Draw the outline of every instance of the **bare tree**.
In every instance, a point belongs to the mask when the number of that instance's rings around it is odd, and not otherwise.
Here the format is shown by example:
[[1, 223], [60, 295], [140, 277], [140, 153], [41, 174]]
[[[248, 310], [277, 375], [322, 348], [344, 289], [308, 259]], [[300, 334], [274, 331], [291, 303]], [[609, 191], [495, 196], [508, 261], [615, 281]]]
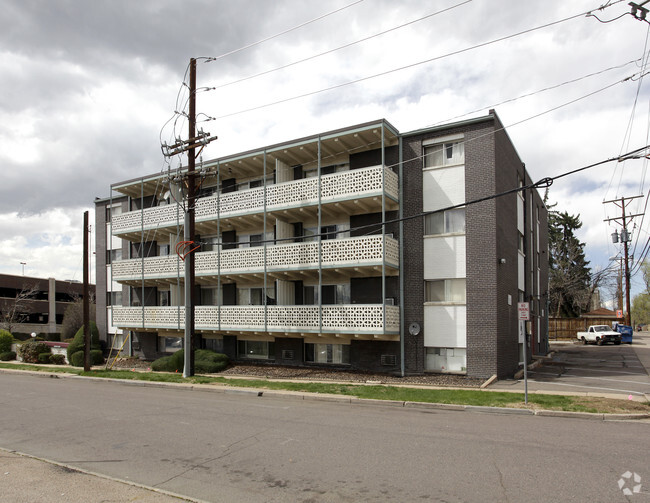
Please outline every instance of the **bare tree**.
[[[72, 338], [81, 326], [83, 326], [83, 304], [81, 296], [73, 294], [74, 302], [65, 308], [62, 324], [61, 339], [63, 340]], [[96, 307], [94, 294], [91, 291], [89, 299], [89, 308], [90, 306], [89, 319], [94, 322], [96, 318]]]
[[25, 285], [16, 293], [15, 298], [6, 300], [3, 303], [0, 312], [0, 326], [12, 333], [16, 326], [26, 320], [28, 316], [28, 308], [39, 290], [38, 286], [35, 284], [30, 286]]

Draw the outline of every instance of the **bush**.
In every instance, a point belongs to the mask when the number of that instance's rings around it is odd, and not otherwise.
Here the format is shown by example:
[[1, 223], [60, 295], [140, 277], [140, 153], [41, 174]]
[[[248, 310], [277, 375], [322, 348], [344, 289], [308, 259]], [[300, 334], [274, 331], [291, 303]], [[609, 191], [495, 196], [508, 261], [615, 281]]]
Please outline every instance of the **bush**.
[[[226, 355], [209, 350], [195, 350], [195, 373], [216, 373], [222, 371], [228, 366], [229, 360]], [[179, 350], [172, 355], [160, 358], [154, 361], [151, 366], [152, 370], [156, 371], [179, 372], [183, 372], [184, 362], [184, 350]]]
[[39, 355], [43, 353], [51, 353], [51, 350], [49, 346], [43, 342], [37, 341], [26, 341], [19, 346], [18, 353], [25, 363], [39, 363]]
[[52, 354], [50, 359], [51, 363], [58, 365], [64, 365], [65, 363], [65, 356], [62, 354]]
[[5, 330], [0, 330], [0, 353], [3, 353], [11, 351], [11, 346], [13, 342], [13, 336], [9, 331]]
[[8, 351], [0, 353], [0, 361], [8, 361], [15, 360], [16, 358], [16, 353], [13, 351]]
[[[69, 359], [71, 365], [77, 367], [84, 367], [84, 351], [82, 350], [73, 354]], [[104, 363], [103, 355], [101, 350], [91, 350], [90, 355], [91, 365], [99, 365]]]
[[52, 354], [47, 352], [43, 352], [38, 355], [38, 362], [44, 364], [50, 363]]
[[[84, 334], [83, 327], [80, 327], [67, 349], [68, 361], [73, 365], [72, 355], [80, 351], [84, 352]], [[100, 350], [99, 333], [95, 322], [91, 321], [90, 323], [91, 341], [91, 350]], [[74, 365], [77, 366], [83, 366], [83, 358], [81, 365]]]

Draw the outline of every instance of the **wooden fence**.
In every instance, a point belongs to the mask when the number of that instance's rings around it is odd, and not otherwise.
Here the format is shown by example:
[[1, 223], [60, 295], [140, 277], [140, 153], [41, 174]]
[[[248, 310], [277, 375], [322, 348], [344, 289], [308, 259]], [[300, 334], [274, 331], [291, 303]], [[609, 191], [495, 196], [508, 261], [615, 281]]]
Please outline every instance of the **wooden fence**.
[[577, 332], [582, 331], [586, 331], [590, 325], [606, 325], [610, 327], [615, 320], [611, 318], [549, 318], [549, 340], [568, 339], [572, 339], [576, 337]]

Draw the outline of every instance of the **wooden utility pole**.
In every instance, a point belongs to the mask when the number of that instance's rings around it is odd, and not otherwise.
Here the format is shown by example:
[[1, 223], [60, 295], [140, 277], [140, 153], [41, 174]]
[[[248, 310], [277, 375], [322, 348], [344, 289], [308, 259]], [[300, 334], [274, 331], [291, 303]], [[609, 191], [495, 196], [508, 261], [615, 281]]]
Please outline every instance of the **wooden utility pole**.
[[630, 296], [631, 280], [629, 266], [629, 243], [631, 240], [631, 233], [627, 230], [628, 220], [644, 214], [626, 215], [626, 207], [629, 202], [635, 199], [642, 197], [641, 195], [630, 197], [623, 197], [614, 200], [606, 201], [602, 204], [612, 203], [621, 209], [622, 216], [604, 219], [608, 222], [613, 220], [618, 222], [619, 220], [622, 227], [620, 234], [616, 231], [612, 235], [614, 244], [620, 240], [623, 244], [624, 250], [623, 264], [625, 281], [625, 307], [624, 322], [626, 326], [631, 326], [631, 307]]
[[89, 317], [89, 257], [88, 234], [88, 211], [84, 211], [83, 228], [83, 298], [82, 302], [83, 316], [84, 344], [84, 371], [89, 371], [91, 360], [90, 356], [91, 346], [91, 339]]
[[195, 234], [196, 178], [195, 166], [196, 162], [195, 147], [204, 147], [217, 138], [216, 136], [211, 137], [201, 130], [196, 134], [196, 59], [191, 57], [189, 67], [189, 106], [188, 117], [189, 127], [187, 140], [178, 140], [174, 145], [161, 144], [162, 153], [166, 157], [171, 157], [186, 152], [188, 156], [187, 183], [187, 196], [184, 211], [184, 243], [190, 251], [183, 256], [184, 264], [185, 329], [184, 336], [184, 364], [183, 377], [189, 377], [194, 375], [194, 353], [196, 341], [194, 316], [196, 303], [195, 282], [195, 260], [194, 251], [198, 247], [194, 246]]
[[[184, 366], [183, 377], [193, 376], [195, 372], [194, 363], [195, 327], [194, 319], [195, 305], [195, 253], [189, 253], [185, 260], [185, 294], [186, 310], [184, 348]], [[196, 200], [195, 187], [195, 142], [191, 141], [187, 150], [188, 154], [188, 172], [187, 207], [184, 231], [185, 242], [194, 242], [195, 236], [195, 204]], [[196, 59], [191, 58], [189, 72], [189, 123], [188, 136], [190, 140], [195, 138], [196, 116]]]

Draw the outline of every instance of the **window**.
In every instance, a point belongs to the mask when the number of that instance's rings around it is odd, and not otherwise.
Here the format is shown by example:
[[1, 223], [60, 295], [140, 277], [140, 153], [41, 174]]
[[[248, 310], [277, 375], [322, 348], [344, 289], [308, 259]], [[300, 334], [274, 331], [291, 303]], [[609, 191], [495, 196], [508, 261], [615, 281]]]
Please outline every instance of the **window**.
[[183, 338], [179, 337], [158, 337], [158, 351], [163, 352], [173, 353], [183, 349]]
[[425, 215], [425, 235], [433, 235], [457, 233], [465, 233], [465, 207], [452, 210]]
[[454, 348], [428, 347], [426, 350], [426, 370], [442, 372], [466, 372], [466, 348]]
[[424, 150], [424, 167], [427, 168], [440, 167], [444, 166], [464, 163], [464, 142], [460, 141], [455, 141], [453, 142], [447, 142], [425, 147]]
[[333, 239], [337, 239], [337, 226], [335, 225], [329, 225], [327, 226], [322, 226], [321, 229], [321, 239], [324, 240]]
[[159, 290], [158, 293], [158, 306], [169, 306], [170, 304], [170, 291], [163, 290]]
[[305, 362], [339, 364], [350, 364], [350, 346], [341, 344], [317, 344], [305, 343]]
[[115, 206], [107, 206], [106, 209], [106, 222], [111, 222], [112, 218], [111, 217], [113, 216], [122, 214], [122, 207], [119, 205]]
[[249, 246], [252, 247], [262, 246], [263, 236], [262, 234], [255, 234], [249, 236]]
[[122, 250], [120, 249], [116, 249], [114, 250], [107, 250], [106, 255], [106, 264], [110, 264], [116, 261], [122, 260]]
[[162, 245], [158, 245], [158, 256], [168, 256], [170, 253], [170, 245], [168, 244], [164, 244]]
[[466, 279], [446, 279], [444, 280], [439, 280], [425, 281], [425, 302], [441, 302], [466, 303]]
[[322, 285], [321, 290], [321, 296], [318, 295], [318, 286], [305, 286], [303, 291], [304, 293], [304, 305], [318, 305], [319, 303], [324, 305], [343, 304], [350, 304], [351, 300], [350, 293], [350, 283], [345, 284], [331, 285]]
[[243, 288], [237, 290], [237, 295], [238, 305], [276, 305], [275, 287], [268, 287], [266, 290], [266, 300], [264, 303], [264, 289], [260, 287], [261, 288]]
[[116, 305], [121, 306], [122, 304], [122, 292], [120, 291], [116, 291], [112, 292], [107, 292], [107, 304], [108, 306], [112, 306]]
[[274, 342], [238, 340], [238, 353], [240, 358], [255, 359], [275, 359], [274, 346]]

